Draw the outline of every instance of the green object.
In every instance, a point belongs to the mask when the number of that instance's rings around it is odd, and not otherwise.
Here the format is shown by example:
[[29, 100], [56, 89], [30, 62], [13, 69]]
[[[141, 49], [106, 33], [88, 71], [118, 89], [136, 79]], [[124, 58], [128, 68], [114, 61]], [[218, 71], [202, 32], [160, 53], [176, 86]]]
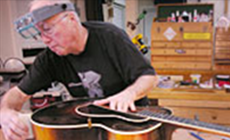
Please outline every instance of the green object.
[[143, 19], [147, 13], [145, 10], [138, 16], [139, 21], [140, 20]]
[[192, 13], [192, 17], [195, 9], [199, 12], [197, 13], [202, 13], [209, 14], [210, 10], [213, 10], [213, 4], [191, 4], [175, 5], [163, 4], [158, 6], [157, 19], [167, 19], [167, 17], [171, 17], [172, 12], [173, 13], [177, 13], [175, 12], [178, 11], [180, 12], [180, 15], [183, 11], [187, 11], [188, 13]]

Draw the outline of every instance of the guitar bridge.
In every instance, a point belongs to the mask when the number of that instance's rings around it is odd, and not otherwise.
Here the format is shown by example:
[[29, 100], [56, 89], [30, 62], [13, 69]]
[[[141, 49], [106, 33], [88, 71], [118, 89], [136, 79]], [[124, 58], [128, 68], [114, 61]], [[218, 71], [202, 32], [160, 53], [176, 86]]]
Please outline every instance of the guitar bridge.
[[88, 128], [91, 129], [92, 127], [92, 119], [90, 118], [87, 119], [88, 124]]

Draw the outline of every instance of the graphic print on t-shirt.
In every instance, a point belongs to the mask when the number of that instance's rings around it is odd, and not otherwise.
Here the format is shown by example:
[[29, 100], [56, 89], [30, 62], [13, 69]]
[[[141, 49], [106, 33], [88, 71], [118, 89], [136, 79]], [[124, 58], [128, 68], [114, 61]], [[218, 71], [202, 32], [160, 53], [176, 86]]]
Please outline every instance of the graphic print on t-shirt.
[[93, 71], [86, 71], [88, 72], [84, 72], [80, 73], [79, 71], [78, 75], [80, 78], [82, 82], [82, 86], [86, 89], [89, 96], [89, 97], [93, 98], [98, 97], [104, 97], [103, 91], [101, 85], [100, 86], [99, 82], [101, 78], [101, 75]]

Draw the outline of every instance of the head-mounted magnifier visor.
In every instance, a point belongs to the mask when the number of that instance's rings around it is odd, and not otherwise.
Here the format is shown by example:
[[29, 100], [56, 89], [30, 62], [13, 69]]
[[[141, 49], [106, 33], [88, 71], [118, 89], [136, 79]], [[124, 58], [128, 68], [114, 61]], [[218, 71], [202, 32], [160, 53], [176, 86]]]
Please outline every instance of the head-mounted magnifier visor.
[[35, 26], [37, 23], [45, 20], [55, 15], [64, 11], [75, 11], [75, 8], [73, 4], [69, 3], [64, 3], [62, 4], [57, 4], [49, 6], [46, 6], [35, 10], [30, 13], [27, 14], [23, 16], [14, 22], [15, 26], [15, 27], [17, 31], [23, 38], [27, 39], [31, 38], [35, 38], [36, 40], [36, 36], [40, 34], [40, 32]]

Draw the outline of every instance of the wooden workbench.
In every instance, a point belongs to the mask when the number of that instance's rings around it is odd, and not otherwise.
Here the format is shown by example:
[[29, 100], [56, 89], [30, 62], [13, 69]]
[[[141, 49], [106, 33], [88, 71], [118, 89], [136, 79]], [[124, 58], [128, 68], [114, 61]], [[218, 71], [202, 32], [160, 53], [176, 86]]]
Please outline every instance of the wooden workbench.
[[230, 101], [230, 93], [228, 93], [224, 90], [211, 89], [207, 89], [193, 88], [194, 89], [188, 88], [182, 88], [168, 89], [164, 89], [156, 88], [149, 92], [148, 97], [151, 99], [175, 99], [190, 100], [194, 100], [219, 101]]
[[162, 89], [156, 88], [149, 93], [148, 96], [151, 99], [158, 99], [158, 105], [161, 106], [166, 107], [172, 110], [174, 115], [186, 118], [188, 118], [192, 119], [197, 118], [201, 121], [212, 123], [215, 123], [223, 125], [229, 125], [230, 127], [230, 122], [229, 118], [230, 114], [230, 93], [228, 93], [224, 90], [210, 89], [187, 89], [183, 88], [173, 89]]

